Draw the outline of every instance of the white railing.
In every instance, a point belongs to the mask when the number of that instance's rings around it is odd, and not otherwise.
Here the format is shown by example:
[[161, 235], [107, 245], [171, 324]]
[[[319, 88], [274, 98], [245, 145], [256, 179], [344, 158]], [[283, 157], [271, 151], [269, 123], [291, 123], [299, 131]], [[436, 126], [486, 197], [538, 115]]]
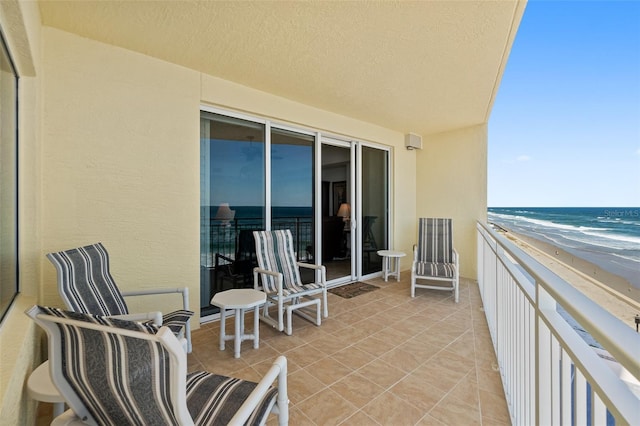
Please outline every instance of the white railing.
[[[518, 425], [640, 425], [640, 386], [640, 335], [535, 260], [487, 225], [479, 222], [477, 226], [478, 260], [478, 280], [484, 308], [499, 366], [512, 423]], [[605, 349], [595, 349], [584, 340], [567, 321], [567, 313]], [[567, 312], [559, 313], [559, 307]]]

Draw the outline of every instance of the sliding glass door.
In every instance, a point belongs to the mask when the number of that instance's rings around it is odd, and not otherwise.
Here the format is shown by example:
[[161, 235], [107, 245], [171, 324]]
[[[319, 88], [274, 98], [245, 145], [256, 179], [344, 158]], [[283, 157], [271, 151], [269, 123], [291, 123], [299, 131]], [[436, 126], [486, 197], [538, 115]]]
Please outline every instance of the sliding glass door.
[[389, 160], [388, 151], [369, 146], [361, 146], [360, 178], [360, 209], [361, 213], [358, 239], [360, 243], [361, 275], [364, 276], [382, 271], [382, 258], [377, 255], [377, 250], [389, 249], [389, 190], [388, 186], [389, 176], [388, 168]]
[[327, 279], [333, 285], [353, 280], [354, 275], [355, 253], [351, 250], [354, 246], [351, 241], [352, 209], [354, 205], [354, 180], [352, 174], [354, 168], [352, 162], [352, 143], [326, 139], [322, 143], [321, 158], [322, 169], [321, 178], [322, 191], [321, 198], [321, 233], [322, 237], [321, 262], [326, 268]]
[[[200, 172], [201, 212], [200, 236], [201, 294], [200, 301], [201, 317], [217, 313], [209, 303], [215, 293], [233, 288], [253, 287], [253, 267], [257, 266], [253, 230], [289, 229], [292, 233], [299, 261], [325, 265], [330, 286], [341, 285], [358, 279], [377, 276], [383, 264], [376, 251], [388, 248], [389, 234], [389, 151], [378, 146], [356, 141], [322, 138], [322, 144], [318, 147], [319, 134], [245, 116], [206, 110], [201, 112], [201, 168]], [[314, 277], [313, 273], [302, 276], [303, 282], [312, 282]]]
[[[201, 170], [200, 177], [201, 199], [200, 251], [201, 281], [200, 309], [202, 317], [216, 313], [218, 309], [210, 306], [210, 301], [215, 293], [233, 288], [253, 287], [253, 267], [257, 266], [253, 231], [264, 229], [290, 229], [293, 235], [298, 259], [302, 261], [314, 261], [315, 244], [314, 231], [314, 164], [315, 134], [273, 126], [268, 122], [261, 122], [204, 111], [201, 114]], [[314, 277], [304, 275], [302, 280], [313, 281]]]
[[[251, 241], [246, 240], [252, 229], [265, 229], [265, 124], [204, 112], [201, 115], [201, 175], [200, 179], [201, 197], [201, 298], [200, 303], [202, 316], [213, 313], [214, 309], [210, 304], [211, 297], [226, 286], [251, 285], [250, 264], [233, 264], [240, 254], [240, 249], [245, 250], [241, 243], [250, 247]], [[245, 271], [241, 271], [241, 266], [246, 266]]]

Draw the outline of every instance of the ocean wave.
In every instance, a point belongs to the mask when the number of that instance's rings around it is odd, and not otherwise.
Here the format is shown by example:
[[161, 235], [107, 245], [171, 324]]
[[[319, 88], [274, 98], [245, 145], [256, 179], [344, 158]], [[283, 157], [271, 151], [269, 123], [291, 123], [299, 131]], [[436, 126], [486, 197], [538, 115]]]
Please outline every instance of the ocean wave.
[[585, 232], [590, 231], [599, 231], [608, 230], [605, 228], [599, 228], [584, 226], [578, 226], [558, 223], [547, 220], [539, 219], [535, 219], [522, 216], [512, 216], [512, 217], [522, 221], [534, 224], [540, 226], [553, 229], [559, 229], [567, 231]]
[[620, 218], [614, 218], [616, 219], [608, 218], [602, 218], [598, 217], [598, 222], [601, 223], [612, 223], [618, 225], [622, 224], [627, 225], [636, 226], [640, 226], [640, 221], [636, 221], [624, 220]]
[[573, 245], [569, 247], [580, 249], [584, 249], [587, 247], [593, 247], [595, 251], [602, 252], [603, 249], [607, 250], [607, 254], [614, 254], [613, 250], [626, 251], [638, 251], [638, 247], [637, 243], [629, 243], [618, 240], [602, 238], [594, 239], [593, 236], [576, 234], [561, 235], [560, 238], [565, 240], [565, 241], [554, 239], [554, 241], [559, 245], [569, 246], [566, 241], [570, 241], [575, 243], [579, 243], [581, 245]]
[[624, 261], [629, 261], [640, 264], [640, 258], [630, 256], [613, 252], [608, 253], [614, 257], [620, 258], [626, 260]]
[[636, 237], [625, 235], [621, 235], [610, 233], [605, 234], [600, 232], [583, 232], [587, 235], [616, 241], [625, 242], [631, 243], [635, 245], [635, 247], [640, 249], [640, 237]]
[[[586, 246], [597, 247], [603, 250], [613, 250], [634, 251], [640, 249], [640, 236], [636, 236], [635, 232], [629, 235], [624, 228], [616, 227], [620, 223], [612, 218], [596, 222], [604, 225], [600, 227], [589, 226], [585, 224], [581, 225], [576, 224], [558, 223], [554, 221], [511, 214], [489, 212], [489, 217], [496, 222], [507, 227], [511, 226], [516, 232], [531, 233], [542, 236], [559, 245], [578, 249]], [[631, 222], [626, 220], [623, 222]]]

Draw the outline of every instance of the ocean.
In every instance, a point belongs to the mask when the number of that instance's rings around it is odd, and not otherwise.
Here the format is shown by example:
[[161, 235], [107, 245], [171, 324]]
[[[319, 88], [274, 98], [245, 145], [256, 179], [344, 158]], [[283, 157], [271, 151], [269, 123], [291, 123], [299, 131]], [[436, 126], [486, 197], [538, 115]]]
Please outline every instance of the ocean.
[[627, 279], [632, 286], [640, 289], [640, 208], [492, 208], [488, 208], [488, 221], [510, 230], [554, 245], [573, 255], [586, 260], [609, 272]]

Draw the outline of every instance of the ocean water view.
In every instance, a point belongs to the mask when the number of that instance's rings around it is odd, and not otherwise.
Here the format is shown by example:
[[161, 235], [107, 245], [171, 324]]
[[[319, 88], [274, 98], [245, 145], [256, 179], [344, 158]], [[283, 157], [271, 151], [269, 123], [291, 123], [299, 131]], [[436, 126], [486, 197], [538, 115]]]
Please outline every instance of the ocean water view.
[[523, 208], [500, 208], [490, 207], [488, 211], [488, 221], [519, 234], [533, 238], [553, 245], [575, 256], [590, 262], [606, 271], [624, 278], [635, 288], [640, 288], [640, 208]]

